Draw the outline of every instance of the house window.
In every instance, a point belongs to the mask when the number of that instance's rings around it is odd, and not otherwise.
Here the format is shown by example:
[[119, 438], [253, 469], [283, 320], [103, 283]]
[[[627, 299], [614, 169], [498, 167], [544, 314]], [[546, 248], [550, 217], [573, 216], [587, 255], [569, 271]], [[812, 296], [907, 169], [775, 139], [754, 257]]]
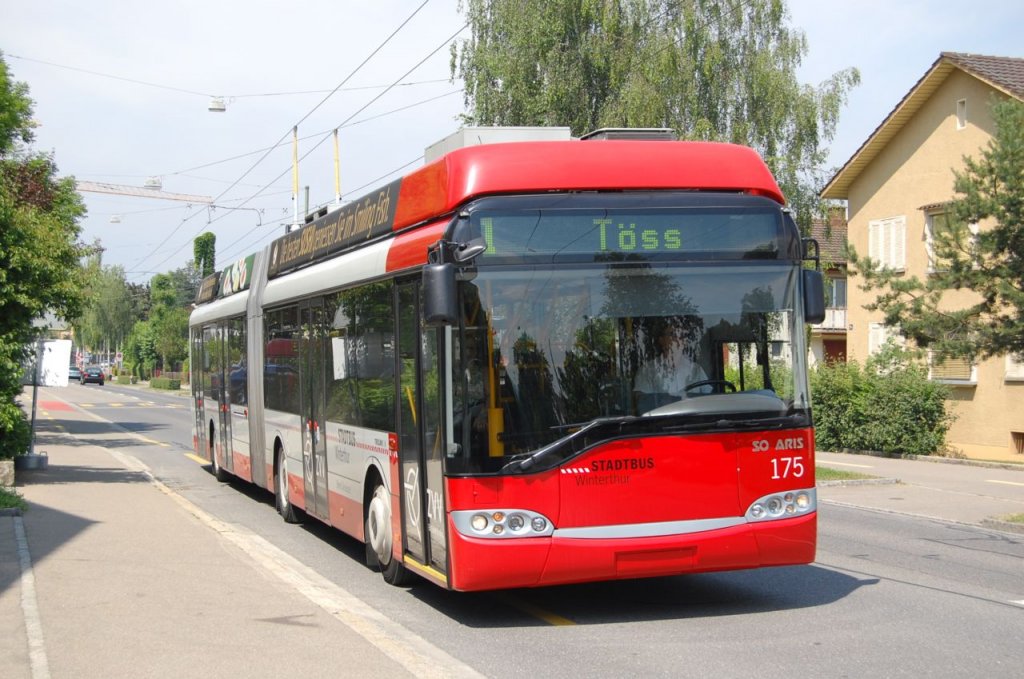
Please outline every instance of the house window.
[[959, 383], [967, 383], [972, 384], [976, 383], [976, 368], [968, 359], [953, 357], [944, 357], [929, 351], [930, 379], [941, 382]]
[[904, 338], [899, 333], [898, 329], [889, 327], [882, 323], [869, 323], [868, 350], [869, 355], [873, 355], [879, 352], [889, 341], [898, 346], [904, 346], [905, 342]]
[[1008, 354], [1005, 359], [1005, 381], [1024, 381], [1024, 356], [1016, 357], [1012, 354]]
[[828, 308], [844, 309], [847, 307], [847, 279], [843, 278], [828, 278], [826, 281], [825, 291], [826, 295], [826, 304]]
[[948, 266], [943, 262], [939, 262], [935, 252], [935, 241], [938, 236], [948, 230], [948, 219], [946, 213], [928, 213], [926, 216], [925, 237], [928, 262], [927, 273], [934, 273], [940, 271], [948, 270]]
[[966, 128], [967, 118], [966, 119], [967, 114], [966, 109], [967, 108], [966, 99], [959, 99], [956, 104], [956, 129], [961, 130]]
[[869, 222], [869, 257], [883, 267], [896, 271], [903, 271], [905, 267], [906, 218], [903, 216], [879, 220], [873, 220]]
[[[925, 237], [928, 260], [928, 273], [934, 273], [949, 270], [948, 261], [940, 259], [936, 252], [936, 239], [951, 232], [948, 215], [943, 212], [928, 212], [926, 216]], [[974, 246], [978, 233], [978, 224], [968, 224], [969, 240], [966, 247], [965, 255], [973, 251]], [[961, 246], [956, 246], [963, 251]]]

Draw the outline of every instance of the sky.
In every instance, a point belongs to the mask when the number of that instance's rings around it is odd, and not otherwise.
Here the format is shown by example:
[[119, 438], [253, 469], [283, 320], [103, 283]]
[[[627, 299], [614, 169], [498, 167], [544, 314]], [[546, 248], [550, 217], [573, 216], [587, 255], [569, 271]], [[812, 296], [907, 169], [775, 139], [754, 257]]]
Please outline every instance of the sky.
[[[293, 0], [165, 0], [159, 4], [111, 0], [0, 0], [0, 49], [15, 80], [27, 83], [35, 104], [36, 150], [52, 152], [60, 173], [80, 180], [137, 188], [157, 179], [165, 192], [212, 198], [213, 204], [83, 192], [88, 214], [82, 221], [84, 242], [101, 241], [104, 265], [121, 265], [130, 282], [145, 283], [156, 273], [183, 267], [192, 257], [192, 239], [208, 230], [217, 236], [218, 269], [270, 243], [293, 220], [292, 129], [299, 133], [299, 212], [309, 207], [331, 203], [335, 197], [333, 129], [338, 128], [342, 200], [354, 199], [422, 164], [423, 149], [459, 129], [464, 102], [459, 81], [449, 81], [451, 39], [469, 37], [457, 0]], [[849, 158], [944, 51], [1023, 57], [1024, 4], [1016, 0], [859, 0], [788, 0], [791, 25], [804, 31], [809, 45], [797, 77], [813, 87], [844, 68], [858, 67], [862, 83], [851, 92], [830, 145], [830, 167], [839, 167]], [[213, 97], [224, 100], [224, 113], [207, 110]]]

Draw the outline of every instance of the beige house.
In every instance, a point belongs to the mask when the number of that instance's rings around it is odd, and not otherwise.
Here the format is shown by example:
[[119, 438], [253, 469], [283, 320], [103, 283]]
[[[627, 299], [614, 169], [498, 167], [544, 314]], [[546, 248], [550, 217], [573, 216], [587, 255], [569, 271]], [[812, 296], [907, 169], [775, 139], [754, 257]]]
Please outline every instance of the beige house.
[[[946, 206], [953, 198], [954, 171], [963, 169], [963, 156], [978, 157], [996, 130], [989, 110], [994, 99], [1011, 97], [1024, 100], [1024, 59], [945, 52], [939, 58], [824, 188], [822, 197], [847, 201], [848, 237], [852, 249], [908, 276], [926, 277], [933, 263], [929, 246], [933, 224], [940, 224]], [[952, 385], [951, 409], [957, 417], [946, 441], [971, 458], [1024, 461], [1024, 365], [1006, 356], [972, 365], [964, 361], [931, 361], [931, 377]], [[882, 324], [880, 315], [863, 309], [871, 299], [852, 278], [848, 290], [847, 329], [847, 356], [861, 362], [899, 332]], [[970, 301], [971, 292], [964, 291], [960, 298], [948, 297], [951, 304]]]

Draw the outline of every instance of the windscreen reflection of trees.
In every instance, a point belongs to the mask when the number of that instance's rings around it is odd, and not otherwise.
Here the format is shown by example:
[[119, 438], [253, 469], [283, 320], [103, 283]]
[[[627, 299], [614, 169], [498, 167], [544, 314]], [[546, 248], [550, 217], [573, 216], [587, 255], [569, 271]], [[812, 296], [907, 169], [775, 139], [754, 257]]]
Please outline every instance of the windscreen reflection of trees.
[[[593, 318], [586, 315], [591, 303], [586, 271], [577, 279], [530, 280], [544, 285], [549, 294], [532, 294], [514, 282], [496, 281], [488, 293], [493, 296], [492, 318], [479, 300], [490, 298], [477, 284], [466, 284], [463, 288], [463, 346], [456, 346], [455, 413], [465, 418], [465, 425], [457, 423], [456, 442], [479, 453], [488, 440], [486, 408], [499, 409], [504, 420], [500, 437], [506, 455], [534, 450], [566, 434], [568, 426], [601, 417], [641, 414], [650, 408], [636, 389], [638, 372], [647, 364], [648, 371], [667, 377], [680, 370], [679, 357], [698, 366], [707, 379], [729, 381], [739, 390], [771, 389], [783, 398], [792, 396], [791, 371], [786, 360], [788, 341], [787, 313], [778, 311], [772, 285], [755, 288], [741, 298], [733, 287], [740, 279], [721, 278], [722, 292], [715, 305], [737, 304], [734, 312], [709, 315], [684, 288], [685, 280], [644, 266], [608, 269], [603, 275], [600, 305]], [[681, 349], [673, 360], [663, 356], [666, 339]], [[780, 349], [780, 359], [771, 360], [772, 343]], [[475, 378], [475, 367], [481, 365], [489, 367]], [[693, 279], [707, 289], [709, 280]], [[677, 386], [672, 401], [682, 397]], [[711, 388], [722, 392], [723, 384]], [[560, 348], [564, 357], [558, 365]]]
[[331, 364], [326, 372], [328, 383], [328, 399], [326, 415], [328, 420], [384, 431], [396, 431], [394, 409], [395, 401], [394, 309], [391, 282], [380, 282], [337, 293], [327, 303], [327, 319], [330, 324], [329, 343], [325, 353]]
[[772, 287], [756, 288], [742, 298], [740, 322], [736, 331], [726, 336], [739, 339], [725, 346], [727, 362], [724, 368], [726, 380], [735, 385], [739, 390], [771, 390], [785, 400], [793, 397], [792, 370], [787, 357], [772, 358], [770, 348], [774, 345], [786, 345], [779, 348], [784, 351], [789, 342], [777, 342], [774, 338], [785, 337], [787, 318], [786, 313], [776, 310], [775, 297]]
[[[703, 323], [693, 302], [670, 276], [647, 270], [640, 276], [636, 270], [608, 270], [605, 274], [604, 302], [598, 318], [588, 319], [576, 333], [573, 346], [567, 350], [564, 365], [556, 371], [562, 395], [557, 408], [564, 424], [588, 421], [596, 417], [638, 413], [633, 382], [642, 365], [653, 363], [654, 373], [667, 378], [672, 371], [678, 369], [671, 356], [663, 356], [661, 339], [664, 335], [674, 345], [682, 348], [682, 354], [695, 363], [699, 360]], [[622, 309], [631, 309], [635, 315], [620, 317]], [[665, 310], [673, 310], [671, 315], [664, 315]]]

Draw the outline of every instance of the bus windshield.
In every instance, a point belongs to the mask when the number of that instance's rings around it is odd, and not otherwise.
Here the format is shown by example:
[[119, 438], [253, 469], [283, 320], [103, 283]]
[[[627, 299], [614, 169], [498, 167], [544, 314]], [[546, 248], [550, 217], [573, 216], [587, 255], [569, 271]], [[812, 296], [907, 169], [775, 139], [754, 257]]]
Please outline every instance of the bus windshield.
[[461, 320], [451, 342], [451, 419], [447, 466], [449, 473], [473, 474], [515, 471], [509, 463], [557, 448], [546, 460], [549, 467], [597, 440], [663, 432], [725, 430], [798, 416], [806, 427], [809, 405], [804, 360], [793, 360], [805, 351], [798, 302], [799, 262], [785, 259], [687, 262], [641, 261], [612, 254], [604, 262], [508, 265], [504, 262], [478, 266], [471, 279], [460, 283]]

